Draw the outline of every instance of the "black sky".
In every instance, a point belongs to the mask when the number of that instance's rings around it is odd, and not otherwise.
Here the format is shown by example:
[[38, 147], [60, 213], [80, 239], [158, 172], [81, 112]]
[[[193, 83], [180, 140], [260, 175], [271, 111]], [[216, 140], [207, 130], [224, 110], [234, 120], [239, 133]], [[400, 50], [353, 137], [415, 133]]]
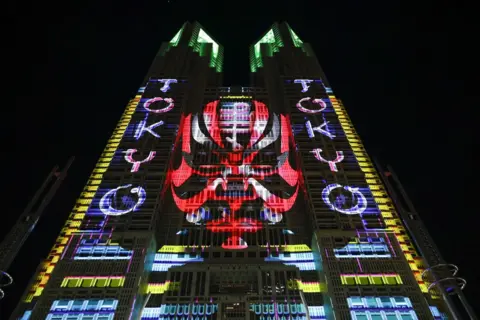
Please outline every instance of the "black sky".
[[159, 0], [146, 1], [79, 1], [19, 3], [14, 14], [15, 46], [10, 68], [15, 70], [16, 81], [4, 95], [7, 99], [4, 110], [15, 110], [15, 116], [4, 124], [16, 144], [3, 156], [3, 161], [14, 160], [9, 166], [4, 165], [7, 209], [2, 214], [0, 234], [8, 230], [55, 163], [63, 164], [71, 154], [77, 157], [69, 175], [11, 272], [17, 280], [0, 307], [6, 313], [20, 295], [40, 260], [46, 256], [129, 99], [135, 94], [162, 41], [170, 41], [185, 20], [198, 20], [225, 48], [225, 85], [237, 84], [248, 85], [248, 46], [259, 39], [274, 21], [286, 20], [304, 42], [311, 43], [337, 97], [342, 99], [369, 153], [394, 167], [447, 261], [457, 264], [469, 282], [465, 292], [471, 302], [480, 301], [475, 266], [478, 253], [478, 194], [475, 189], [475, 150], [478, 146], [478, 119], [473, 112], [478, 103], [478, 64], [470, 48], [479, 36], [475, 34], [474, 15], [460, 5], [439, 1], [425, 1], [415, 4], [393, 1], [250, 1]]

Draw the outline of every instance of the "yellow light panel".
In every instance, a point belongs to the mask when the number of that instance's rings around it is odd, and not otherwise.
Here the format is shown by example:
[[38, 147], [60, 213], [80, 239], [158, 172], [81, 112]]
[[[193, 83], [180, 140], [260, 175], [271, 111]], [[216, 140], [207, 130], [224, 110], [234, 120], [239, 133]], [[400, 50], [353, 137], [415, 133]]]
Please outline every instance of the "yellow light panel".
[[[116, 129], [116, 133], [112, 136], [108, 142], [105, 150], [92, 173], [86, 187], [78, 200], [81, 206], [76, 206], [70, 216], [56, 241], [56, 246], [49, 254], [50, 259], [46, 259], [45, 262], [48, 266], [46, 270], [39, 273], [37, 279], [23, 300], [31, 303], [35, 296], [40, 296], [43, 290], [43, 286], [47, 283], [59, 257], [65, 249], [66, 245], [64, 240], [65, 236], [70, 236], [78, 231], [80, 222], [72, 222], [72, 220], [77, 220], [80, 218], [79, 214], [84, 214], [88, 209], [98, 187], [102, 183], [103, 174], [108, 168], [102, 167], [105, 163], [109, 164], [113, 158], [114, 152], [117, 148], [125, 132], [126, 128], [124, 125], [129, 123], [135, 111], [140, 100], [141, 96], [137, 95], [134, 99], [130, 101]], [[120, 128], [120, 124], [125, 124]], [[84, 201], [88, 199], [90, 201]]]

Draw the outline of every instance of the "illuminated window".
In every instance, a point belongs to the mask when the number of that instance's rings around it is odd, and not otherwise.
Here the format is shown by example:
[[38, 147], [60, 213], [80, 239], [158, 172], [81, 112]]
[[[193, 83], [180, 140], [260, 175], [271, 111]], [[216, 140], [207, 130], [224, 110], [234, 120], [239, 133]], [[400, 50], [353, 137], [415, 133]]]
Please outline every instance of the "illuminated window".
[[363, 308], [364, 304], [361, 297], [351, 297], [347, 299], [349, 299], [349, 305], [353, 307], [358, 306], [362, 306]]
[[412, 305], [409, 298], [397, 296], [395, 297], [393, 297], [392, 300], [394, 304], [395, 307], [412, 307]]
[[283, 42], [280, 38], [276, 37], [273, 29], [270, 29], [253, 47], [251, 54], [251, 71], [255, 73], [258, 68], [263, 67], [262, 55], [261, 54], [261, 44], [264, 43], [269, 45], [269, 49], [268, 56], [272, 56], [274, 52], [279, 52], [279, 47], [283, 47]]
[[375, 297], [365, 297], [364, 300], [365, 300], [365, 304], [367, 308], [377, 308], [378, 306], [378, 305], [377, 301]]
[[22, 318], [19, 319], [21, 320], [29, 320], [31, 316], [32, 311], [28, 310], [27, 310], [22, 317]]
[[69, 279], [67, 282], [67, 287], [71, 288], [78, 287], [80, 283], [80, 279]]
[[371, 320], [383, 320], [383, 318], [381, 314], [381, 312], [370, 312], [370, 314]]
[[92, 287], [94, 283], [94, 278], [85, 278], [87, 279], [83, 279], [82, 284], [81, 286], [84, 287]]
[[109, 246], [105, 245], [97, 246], [93, 246], [82, 246], [78, 248], [74, 257], [75, 260], [118, 260], [129, 259], [134, 252], [130, 250], [126, 250], [119, 246]]
[[396, 311], [398, 312], [387, 310], [389, 311], [368, 311], [352, 310], [351, 313], [352, 317], [351, 318], [355, 320], [356, 319], [387, 320], [418, 320], [418, 318], [413, 310], [411, 311]]
[[90, 299], [87, 303], [85, 310], [87, 311], [96, 310], [99, 304], [100, 300], [98, 299]]
[[97, 278], [95, 282], [95, 287], [100, 287], [98, 288], [107, 287], [108, 285], [108, 279], [106, 278]]
[[357, 316], [353, 319], [362, 320], [369, 320], [366, 312], [357, 312], [356, 315]]
[[389, 257], [391, 256], [388, 249], [387, 245], [360, 244], [347, 244], [344, 248], [334, 249], [335, 256], [338, 258], [348, 258], [355, 257], [368, 258]]
[[82, 300], [74, 300], [72, 305], [70, 309], [72, 311], [77, 311], [82, 310], [84, 305], [84, 301]]
[[46, 318], [46, 320], [113, 320], [114, 314], [115, 313], [105, 313], [99, 314], [101, 313], [87, 314], [70, 314], [66, 313], [68, 314], [48, 314]]
[[370, 278], [373, 285], [382, 285], [383, 283], [383, 277], [380, 275], [372, 275]]
[[368, 276], [358, 276], [357, 278], [359, 286], [360, 285], [369, 285], [369, 280]]
[[68, 300], [57, 300], [55, 301], [54, 301], [50, 310], [68, 310], [70, 307], [70, 301]]
[[124, 278], [113, 278], [110, 283], [110, 287], [119, 287], [123, 286]]
[[389, 320], [396, 320], [398, 319], [395, 313], [393, 312], [386, 312], [385, 314], [386, 318], [384, 319]]
[[102, 302], [101, 306], [100, 304], [100, 310], [107, 310], [116, 309], [116, 308], [118, 301], [113, 299], [105, 299]]
[[356, 280], [355, 276], [344, 276], [344, 280], [346, 285], [354, 285], [356, 284]]
[[[403, 284], [400, 275], [396, 274], [358, 274], [360, 275], [351, 274], [349, 275], [340, 275], [341, 279], [343, 285], [368, 285], [366, 284], [375, 285], [392, 285]], [[365, 282], [365, 276], [367, 279], [368, 283]]]
[[381, 303], [381, 305], [385, 308], [392, 308], [393, 306], [393, 304], [390, 297], [380, 297], [379, 299]]

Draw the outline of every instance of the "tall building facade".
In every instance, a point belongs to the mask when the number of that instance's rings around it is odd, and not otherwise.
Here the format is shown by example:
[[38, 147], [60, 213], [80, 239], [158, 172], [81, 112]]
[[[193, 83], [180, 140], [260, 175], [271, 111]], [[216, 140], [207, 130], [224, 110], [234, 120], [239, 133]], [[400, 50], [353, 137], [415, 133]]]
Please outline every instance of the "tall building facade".
[[142, 319], [283, 319], [447, 319], [448, 309], [442, 297], [421, 275], [428, 265], [417, 250], [352, 125], [342, 103], [334, 95], [309, 45], [303, 42], [286, 23], [276, 24], [250, 48], [251, 87], [222, 87], [223, 48], [199, 23], [186, 23], [170, 42], [163, 44], [136, 96], [131, 100], [80, 197], [46, 260], [42, 263], [11, 319], [83, 320]]

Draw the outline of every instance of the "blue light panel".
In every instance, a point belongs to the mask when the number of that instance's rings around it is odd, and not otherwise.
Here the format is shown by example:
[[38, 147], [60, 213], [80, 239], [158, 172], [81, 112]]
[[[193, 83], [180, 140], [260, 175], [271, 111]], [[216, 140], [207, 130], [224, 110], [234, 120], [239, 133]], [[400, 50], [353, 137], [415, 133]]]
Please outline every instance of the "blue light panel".
[[360, 244], [348, 244], [344, 247], [340, 249], [333, 249], [336, 258], [384, 258], [391, 257], [391, 255], [386, 244]]
[[205, 315], [206, 316], [210, 316], [218, 311], [218, 306], [215, 304], [163, 304], [159, 307], [155, 308], [144, 308], [142, 314], [141, 319], [165, 319], [163, 320], [171, 319], [181, 319], [178, 317], [164, 317], [169, 315], [172, 316], [185, 316], [189, 315], [196, 316], [203, 316], [199, 319], [206, 319]]
[[119, 246], [101, 246], [103, 245], [95, 246], [88, 245], [78, 247], [73, 260], [127, 260], [131, 258], [133, 254], [133, 250], [126, 250]]
[[118, 300], [114, 299], [90, 299], [88, 300], [57, 300], [53, 301], [50, 311], [54, 313], [62, 312], [61, 313], [76, 311], [78, 312], [93, 311], [111, 311], [116, 310], [118, 304]]

